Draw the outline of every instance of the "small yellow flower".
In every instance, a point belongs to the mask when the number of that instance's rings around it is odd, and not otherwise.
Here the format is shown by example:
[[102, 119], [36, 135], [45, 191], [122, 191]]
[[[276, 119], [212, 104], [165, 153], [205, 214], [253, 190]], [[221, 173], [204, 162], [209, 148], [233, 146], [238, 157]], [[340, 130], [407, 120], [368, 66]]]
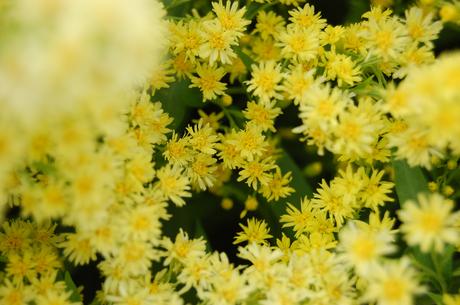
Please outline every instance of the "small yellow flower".
[[265, 244], [267, 239], [274, 237], [269, 234], [269, 230], [265, 221], [261, 220], [260, 221], [254, 218], [252, 218], [247, 220], [247, 226], [239, 224], [243, 231], [238, 233], [234, 240], [233, 244], [237, 244], [242, 243], [247, 241], [249, 244], [254, 243], [261, 244]]
[[427, 252], [433, 249], [438, 252], [442, 252], [445, 244], [457, 244], [460, 240], [460, 235], [458, 229], [454, 226], [459, 216], [458, 212], [452, 213], [453, 205], [452, 201], [444, 198], [440, 195], [436, 193], [427, 195], [422, 193], [417, 196], [418, 203], [411, 200], [403, 203], [402, 209], [398, 211], [398, 215], [402, 222], [401, 229], [408, 244], [413, 246], [418, 245], [423, 252]]
[[280, 83], [283, 79], [283, 75], [281, 71], [281, 66], [273, 61], [268, 61], [266, 62], [261, 62], [258, 66], [254, 64], [251, 66], [252, 70], [252, 78], [248, 81], [245, 82], [248, 84], [248, 91], [253, 93], [256, 96], [264, 100], [269, 100], [272, 98], [281, 99], [282, 97], [279, 91], [281, 91], [282, 87]]
[[218, 67], [218, 68], [203, 64], [205, 65], [198, 65], [196, 68], [196, 72], [198, 76], [190, 76], [191, 82], [190, 88], [196, 87], [199, 88], [203, 95], [204, 101], [215, 99], [217, 96], [225, 94], [226, 84], [221, 82], [220, 81], [226, 73], [222, 67]]
[[414, 304], [414, 296], [425, 291], [423, 287], [419, 284], [415, 270], [411, 267], [407, 258], [404, 257], [398, 260], [392, 261], [379, 265], [366, 275], [365, 278], [370, 282], [366, 289], [363, 297], [366, 301], [375, 302], [379, 305], [410, 305]]

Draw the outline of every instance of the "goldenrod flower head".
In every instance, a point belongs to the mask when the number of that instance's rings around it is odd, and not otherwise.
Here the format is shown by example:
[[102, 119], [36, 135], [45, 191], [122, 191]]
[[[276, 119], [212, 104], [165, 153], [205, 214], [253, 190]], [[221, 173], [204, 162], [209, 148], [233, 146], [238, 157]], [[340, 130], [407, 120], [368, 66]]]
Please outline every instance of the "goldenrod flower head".
[[266, 244], [266, 239], [272, 238], [273, 236], [269, 234], [269, 230], [265, 221], [261, 220], [260, 221], [254, 218], [252, 218], [247, 220], [247, 226], [239, 224], [243, 231], [238, 233], [233, 243], [236, 244], [242, 243], [247, 241], [250, 244], [254, 243], [261, 244]]
[[192, 154], [190, 146], [190, 136], [185, 136], [180, 138], [174, 131], [173, 134], [169, 140], [166, 144], [165, 150], [162, 155], [172, 164], [176, 164], [182, 166], [184, 166], [190, 162], [192, 158]]
[[90, 261], [96, 259], [96, 253], [95, 249], [91, 245], [90, 238], [89, 234], [77, 233], [64, 233], [63, 236], [66, 239], [59, 243], [59, 247], [63, 248], [64, 255], [72, 262], [76, 265], [81, 265], [86, 264]]
[[212, 2], [213, 11], [216, 15], [218, 20], [225, 30], [232, 31], [238, 36], [242, 36], [245, 30], [247, 25], [250, 24], [250, 21], [244, 18], [244, 14], [247, 12], [245, 7], [238, 9], [238, 2], [226, 1], [225, 7], [222, 3], [222, 0], [219, 0], [219, 2]]
[[318, 52], [319, 44], [319, 34], [310, 28], [306, 28], [295, 26], [289, 26], [277, 36], [278, 42], [277, 46], [281, 47], [281, 53], [284, 58], [291, 59], [295, 61], [306, 62], [313, 59], [317, 56]]
[[265, 62], [261, 62], [259, 66], [255, 65], [251, 65], [252, 71], [252, 78], [248, 81], [245, 82], [248, 84], [248, 91], [253, 92], [254, 95], [264, 100], [269, 100], [273, 98], [277, 99], [281, 99], [282, 97], [279, 91], [281, 91], [282, 87], [280, 84], [283, 78], [283, 74], [281, 71], [281, 66], [273, 61], [269, 61]]
[[218, 62], [225, 64], [231, 63], [232, 60], [236, 55], [231, 46], [237, 45], [237, 34], [234, 32], [226, 29], [218, 20], [214, 19], [210, 20], [204, 21], [201, 34], [203, 38], [203, 42], [200, 46], [198, 55], [202, 58], [208, 61], [209, 65], [212, 65]]
[[[343, 252], [344, 259], [354, 267], [355, 267], [357, 272], [365, 277], [372, 271], [372, 267], [385, 255], [390, 254], [395, 251], [394, 237], [389, 230], [375, 230], [370, 226], [359, 221], [348, 223], [346, 227], [341, 230], [339, 236], [340, 244], [340, 248]], [[358, 227], [357, 223], [361, 223]]]
[[407, 28], [395, 17], [388, 17], [380, 12], [380, 14], [374, 15], [370, 14], [366, 29], [363, 34], [367, 42], [368, 47], [371, 53], [376, 55], [385, 60], [395, 60], [397, 57], [411, 41], [409, 37]]
[[226, 88], [226, 84], [221, 82], [222, 77], [226, 74], [225, 70], [221, 67], [215, 67], [210, 65], [202, 64], [204, 65], [199, 64], [196, 68], [196, 72], [198, 76], [191, 76], [191, 88], [195, 87], [199, 88], [203, 95], [203, 100], [205, 101], [214, 99], [220, 95], [224, 95]]
[[453, 227], [459, 214], [457, 212], [453, 213], [453, 202], [436, 193], [427, 195], [422, 193], [417, 196], [418, 203], [411, 200], [403, 203], [402, 209], [398, 211], [398, 215], [402, 222], [401, 230], [404, 234], [406, 240], [409, 245], [418, 245], [423, 252], [427, 252], [432, 249], [440, 253], [443, 249], [445, 244], [457, 244], [460, 239], [460, 235], [457, 228]]
[[269, 172], [276, 167], [273, 159], [269, 157], [264, 159], [258, 157], [250, 161], [245, 162], [241, 165], [242, 169], [239, 171], [239, 176], [237, 181], [242, 181], [246, 180], [246, 183], [255, 190], [257, 190], [259, 186], [267, 186], [270, 181], [270, 176]]
[[286, 75], [283, 84], [283, 90], [287, 97], [289, 99], [293, 100], [295, 105], [297, 105], [304, 102], [309, 93], [313, 86], [317, 85], [322, 81], [319, 79], [315, 80], [313, 76], [316, 70], [306, 70], [304, 66], [297, 64], [290, 67], [290, 69]]
[[303, 8], [299, 7], [295, 9], [289, 11], [290, 18], [289, 19], [292, 23], [294, 25], [300, 28], [308, 28], [313, 30], [318, 31], [322, 29], [326, 26], [326, 19], [321, 19], [321, 15], [319, 12], [315, 14], [314, 6], [307, 4], [305, 4]]
[[183, 171], [180, 167], [168, 165], [161, 168], [157, 171], [156, 175], [159, 181], [154, 185], [157, 189], [164, 197], [169, 199], [178, 206], [182, 206], [185, 205], [185, 200], [182, 198], [191, 197], [189, 181], [188, 177], [183, 175]]
[[278, 35], [283, 29], [285, 22], [283, 18], [275, 13], [271, 11], [266, 11], [262, 10], [258, 12], [258, 13], [256, 18], [257, 22], [253, 33], [258, 33], [264, 41], [270, 37], [274, 38], [278, 37]]
[[287, 198], [290, 194], [296, 192], [293, 188], [289, 186], [289, 184], [292, 178], [291, 176], [291, 172], [287, 172], [287, 173], [283, 175], [279, 167], [276, 167], [274, 173], [272, 173], [270, 178], [266, 185], [262, 185], [261, 191], [263, 196], [269, 201], [277, 201], [281, 198]]
[[[329, 45], [333, 46], [339, 42], [346, 32], [347, 29], [344, 27], [339, 25], [337, 26], [327, 25], [323, 32], [321, 32], [320, 41], [320, 45], [325, 45], [329, 44]], [[348, 35], [347, 37], [346, 35], [347, 39], [343, 39], [348, 41]]]
[[186, 172], [189, 177], [192, 186], [199, 189], [204, 190], [213, 186], [216, 179], [214, 173], [217, 169], [216, 165], [217, 160], [208, 154], [200, 153], [195, 156]]
[[252, 124], [256, 126], [262, 130], [260, 131], [265, 131], [269, 130], [275, 132], [276, 130], [274, 124], [275, 119], [278, 115], [282, 113], [281, 109], [275, 106], [275, 101], [269, 101], [265, 102], [261, 101], [259, 102], [248, 102], [246, 110], [242, 112], [245, 116], [245, 118], [249, 120], [248, 124]]
[[325, 77], [329, 80], [337, 80], [338, 85], [342, 86], [346, 84], [350, 86], [362, 80], [360, 75], [361, 73], [360, 69], [353, 61], [349, 56], [342, 54], [338, 54], [334, 51], [330, 51], [325, 53]]
[[241, 157], [242, 158], [250, 162], [251, 161], [258, 157], [261, 157], [266, 150], [266, 146], [265, 137], [262, 133], [258, 126], [253, 125], [249, 124], [250, 125], [246, 125], [245, 129], [238, 132], [229, 139], [229, 143], [235, 146]]
[[430, 13], [424, 13], [422, 9], [418, 7], [414, 6], [409, 9], [405, 11], [405, 22], [408, 32], [410, 36], [414, 41], [419, 42], [425, 43], [431, 46], [431, 41], [435, 40], [442, 28], [442, 22], [438, 21], [433, 22], [433, 15]]
[[166, 265], [171, 264], [175, 260], [184, 263], [188, 260], [196, 259], [204, 256], [205, 252], [205, 241], [202, 239], [189, 239], [188, 234], [181, 229], [180, 229], [178, 233], [175, 238], [174, 242], [167, 238], [162, 241], [162, 247], [167, 251], [163, 254], [166, 258], [164, 264]]
[[401, 259], [380, 264], [364, 277], [369, 281], [368, 286], [364, 294], [363, 299], [372, 302], [376, 302], [380, 305], [410, 305], [414, 304], [414, 296], [423, 292], [424, 292], [424, 288], [419, 284], [416, 271], [414, 269], [410, 264], [408, 258], [404, 257]]

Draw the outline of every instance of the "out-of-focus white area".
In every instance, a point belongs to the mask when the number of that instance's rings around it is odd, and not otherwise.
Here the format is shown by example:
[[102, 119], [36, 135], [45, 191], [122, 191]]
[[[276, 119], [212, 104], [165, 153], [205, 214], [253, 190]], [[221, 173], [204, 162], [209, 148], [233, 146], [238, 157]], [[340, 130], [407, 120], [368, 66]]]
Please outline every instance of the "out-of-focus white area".
[[118, 108], [117, 104], [126, 100], [120, 97], [130, 90], [134, 85], [141, 84], [161, 58], [165, 46], [166, 28], [163, 20], [164, 12], [161, 4], [155, 0], [19, 0], [7, 2], [2, 9], [2, 29], [0, 33], [0, 101], [3, 107], [11, 107], [15, 113], [16, 118], [34, 124], [42, 119], [44, 115], [59, 115], [84, 103], [97, 111], [105, 108], [103, 104]]

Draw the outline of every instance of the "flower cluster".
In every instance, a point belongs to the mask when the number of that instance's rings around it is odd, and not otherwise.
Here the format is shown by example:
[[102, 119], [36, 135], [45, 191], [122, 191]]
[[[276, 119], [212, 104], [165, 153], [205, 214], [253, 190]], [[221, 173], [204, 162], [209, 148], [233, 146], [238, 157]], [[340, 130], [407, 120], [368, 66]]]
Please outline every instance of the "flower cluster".
[[[460, 150], [460, 56], [457, 51], [435, 57], [436, 43], [443, 27], [460, 25], [459, 1], [421, 1], [407, 6], [388, 0], [372, 0], [369, 9], [344, 25], [335, 25], [306, 0], [197, 1], [117, 0], [17, 0], [0, 4], [0, 273], [0, 305], [91, 305], [211, 304], [224, 305], [355, 304], [406, 305], [435, 303], [453, 305], [460, 301], [458, 254], [460, 247], [460, 220], [458, 182]], [[212, 201], [196, 203], [204, 198], [222, 203], [219, 212], [229, 216], [238, 208], [241, 222], [229, 245], [237, 255], [215, 250], [201, 208], [216, 211]], [[71, 276], [84, 265], [92, 265], [101, 276], [94, 299], [87, 299], [88, 287], [76, 287]], [[309, 182], [320, 184], [311, 192]]]

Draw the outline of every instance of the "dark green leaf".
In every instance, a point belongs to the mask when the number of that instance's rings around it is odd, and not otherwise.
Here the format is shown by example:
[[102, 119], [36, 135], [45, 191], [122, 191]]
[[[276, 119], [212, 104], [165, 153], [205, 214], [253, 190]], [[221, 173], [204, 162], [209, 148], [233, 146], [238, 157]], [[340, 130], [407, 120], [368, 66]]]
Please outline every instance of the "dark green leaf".
[[430, 297], [435, 303], [437, 305], [444, 305], [443, 301], [442, 300], [442, 296], [438, 294], [434, 294], [434, 293], [429, 292], [427, 293]]
[[254, 62], [255, 61], [240, 48], [239, 47], [235, 47], [234, 50], [235, 52], [240, 58], [241, 59], [248, 70], [249, 71], [251, 70], [251, 66]]
[[73, 302], [81, 302], [82, 300], [82, 299], [75, 284], [72, 279], [70, 273], [67, 271], [66, 270], [64, 277], [64, 282], [66, 283], [67, 289], [67, 290], [72, 292], [71, 293], [69, 300]]
[[413, 200], [417, 198], [417, 194], [421, 192], [428, 192], [428, 188], [426, 179], [422, 171], [419, 167], [411, 167], [403, 160], [395, 160], [392, 162], [395, 173], [395, 185], [398, 198], [401, 205], [402, 205], [408, 200]]
[[206, 242], [206, 251], [211, 252], [212, 250], [206, 233], [200, 219], [196, 219], [195, 230], [194, 238], [198, 238], [202, 237]]
[[203, 105], [202, 96], [200, 92], [197, 88], [189, 88], [190, 82], [188, 79], [183, 79], [170, 84], [170, 88], [165, 88], [157, 91], [152, 100], [161, 102], [164, 110], [166, 112], [174, 118], [171, 128], [176, 129], [183, 125], [187, 115], [189, 114], [188, 108], [193, 107], [202, 107]]

